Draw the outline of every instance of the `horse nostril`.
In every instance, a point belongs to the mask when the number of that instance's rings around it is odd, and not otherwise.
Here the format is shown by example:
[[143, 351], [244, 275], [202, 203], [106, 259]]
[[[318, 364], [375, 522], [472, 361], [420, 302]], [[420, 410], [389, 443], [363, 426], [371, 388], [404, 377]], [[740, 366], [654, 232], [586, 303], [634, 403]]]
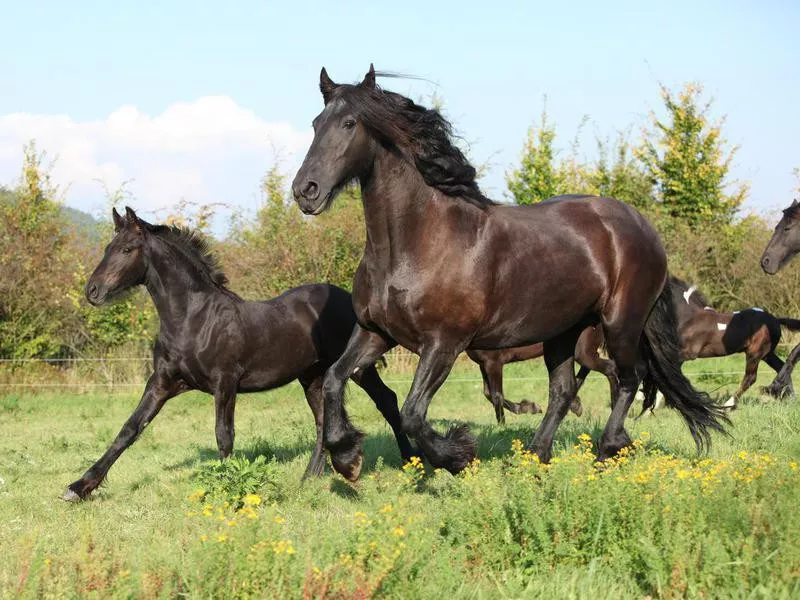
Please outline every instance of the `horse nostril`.
[[308, 181], [301, 192], [301, 195], [308, 200], [312, 200], [316, 199], [319, 195], [319, 185], [314, 181]]
[[98, 297], [99, 291], [98, 286], [95, 284], [90, 284], [87, 290], [87, 297], [91, 299], [94, 299]]
[[769, 266], [770, 262], [770, 260], [768, 257], [764, 257], [762, 260], [762, 265], [765, 267]]

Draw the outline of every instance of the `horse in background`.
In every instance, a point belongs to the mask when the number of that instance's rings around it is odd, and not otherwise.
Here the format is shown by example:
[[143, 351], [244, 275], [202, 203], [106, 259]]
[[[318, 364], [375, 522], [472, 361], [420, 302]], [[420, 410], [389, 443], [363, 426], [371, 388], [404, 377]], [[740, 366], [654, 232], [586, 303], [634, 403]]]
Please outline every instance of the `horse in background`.
[[673, 276], [670, 285], [678, 316], [679, 330], [682, 342], [681, 361], [687, 361], [702, 358], [720, 357], [742, 352], [746, 355], [745, 373], [738, 390], [722, 405], [729, 410], [735, 408], [739, 399], [756, 381], [759, 363], [763, 361], [779, 374], [784, 362], [774, 353], [780, 340], [782, 326], [794, 331], [800, 330], [800, 320], [776, 317], [764, 310], [756, 307], [734, 312], [720, 312], [713, 309], [702, 293], [696, 288]]
[[[465, 354], [479, 366], [483, 382], [483, 394], [494, 406], [498, 424], [505, 424], [504, 410], [517, 414], [535, 414], [543, 411], [534, 401], [522, 400], [517, 404], [506, 399], [503, 390], [503, 369], [506, 364], [536, 359], [544, 356], [544, 343], [537, 343], [527, 346], [497, 350], [478, 350], [468, 349]], [[604, 342], [601, 327], [587, 327], [578, 338], [575, 353], [575, 360], [580, 367], [576, 376], [577, 390], [581, 388], [590, 371], [594, 370], [602, 373], [608, 378], [611, 391], [611, 398], [615, 397], [615, 387], [617, 383], [616, 365], [612, 361], [601, 357], [599, 351]], [[581, 416], [583, 409], [580, 399], [577, 395], [570, 404], [570, 410], [577, 416]]]
[[[800, 250], [800, 227], [798, 223], [800, 219], [800, 205], [795, 198], [790, 205], [782, 211], [783, 215], [776, 226], [772, 235], [761, 257], [761, 267], [767, 275], [774, 275], [789, 263]], [[771, 384], [763, 388], [764, 392], [776, 398], [791, 397], [795, 396], [792, 384], [792, 372], [795, 365], [800, 359], [800, 343], [790, 353], [780, 371]]]
[[427, 418], [430, 401], [447, 377], [460, 353], [468, 349], [493, 350], [544, 342], [544, 355], [550, 381], [548, 407], [530, 446], [544, 463], [551, 459], [554, 434], [576, 394], [574, 359], [576, 342], [586, 326], [602, 325], [609, 357], [616, 363], [619, 379], [611, 414], [599, 442], [599, 458], [609, 458], [632, 442], [623, 425], [640, 381], [635, 365], [642, 355], [647, 365], [645, 387], [648, 399], [661, 389], [668, 405], [680, 411], [699, 449], [709, 445], [711, 430], [724, 431], [725, 413], [705, 394], [695, 390], [680, 370], [680, 344], [674, 307], [667, 287], [667, 260], [663, 245], [653, 226], [632, 207], [614, 199], [589, 196], [564, 196], [526, 207], [497, 204], [484, 195], [477, 184], [475, 169], [453, 142], [450, 124], [436, 111], [376, 85], [376, 73], [372, 65], [361, 83], [353, 85], [336, 84], [323, 68], [319, 82], [324, 108], [313, 121], [314, 139], [292, 184], [293, 196], [304, 214], [318, 215], [330, 207], [339, 192], [352, 181], [360, 182], [366, 229], [365, 250], [354, 279], [353, 295], [358, 324], [344, 352], [326, 374], [324, 384], [324, 439], [335, 469], [351, 481], [359, 477], [363, 461], [361, 432], [349, 421], [344, 405], [344, 383], [356, 370], [371, 364], [398, 343], [421, 356], [410, 391], [402, 408], [402, 430], [416, 439], [429, 464], [457, 473], [475, 458], [476, 441], [465, 425], [454, 427], [444, 436], [434, 430]]
[[[268, 301], [245, 301], [226, 287], [227, 279], [219, 269], [204, 240], [188, 229], [148, 224], [127, 207], [124, 219], [113, 209], [115, 235], [85, 287], [88, 302], [97, 307], [139, 285], [146, 286], [160, 317], [160, 329], [153, 350], [153, 369], [140, 402], [104, 455], [78, 480], [69, 485], [62, 498], [70, 502], [85, 499], [101, 484], [114, 462], [133, 443], [171, 397], [193, 389], [215, 395], [216, 439], [221, 459], [231, 455], [234, 441], [234, 412], [237, 393], [265, 391], [299, 380], [316, 422], [316, 443], [304, 477], [323, 474], [325, 463], [323, 445], [323, 375], [342, 354], [356, 322], [350, 294], [336, 286], [321, 284], [300, 286]], [[414, 451], [402, 429], [396, 396], [381, 380], [373, 363], [352, 374], [352, 378], [371, 398], [394, 430], [402, 458], [409, 459]]]

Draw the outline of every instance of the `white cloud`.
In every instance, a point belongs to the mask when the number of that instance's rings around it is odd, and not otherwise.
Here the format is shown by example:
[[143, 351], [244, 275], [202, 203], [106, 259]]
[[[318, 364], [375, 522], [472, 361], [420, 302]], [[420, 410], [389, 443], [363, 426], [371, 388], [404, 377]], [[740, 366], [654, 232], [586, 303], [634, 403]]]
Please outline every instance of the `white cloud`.
[[127, 190], [133, 194], [135, 206], [146, 214], [172, 206], [181, 199], [199, 203], [221, 202], [245, 208], [254, 206], [259, 180], [279, 154], [288, 172], [294, 168], [311, 141], [312, 131], [296, 131], [289, 123], [266, 121], [226, 96], [209, 96], [190, 102], [175, 103], [158, 115], [151, 116], [130, 105], [120, 107], [101, 121], [76, 121], [65, 115], [38, 115], [22, 113], [0, 115], [0, 183], [12, 184], [19, 175], [23, 145], [32, 139], [36, 139], [37, 147], [56, 159], [52, 174], [55, 183], [69, 187], [66, 200], [69, 205], [95, 213], [105, 207], [100, 179], [112, 190], [129, 180]]

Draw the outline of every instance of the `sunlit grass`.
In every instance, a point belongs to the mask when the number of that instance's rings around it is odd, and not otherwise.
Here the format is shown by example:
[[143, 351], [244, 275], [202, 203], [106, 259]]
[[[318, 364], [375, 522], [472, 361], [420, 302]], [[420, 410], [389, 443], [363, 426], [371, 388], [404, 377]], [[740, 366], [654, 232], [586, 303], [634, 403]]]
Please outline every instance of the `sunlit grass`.
[[[171, 400], [140, 439], [112, 468], [108, 482], [87, 502], [76, 506], [59, 501], [58, 494], [104, 451], [139, 398], [133, 394], [5, 396], [0, 405], [0, 595], [152, 597], [180, 593], [194, 597], [547, 596], [599, 597], [642, 596], [718, 596], [791, 597], [800, 573], [800, 521], [793, 516], [800, 487], [800, 412], [795, 403], [761, 402], [754, 389], [733, 415], [732, 437], [716, 436], [709, 456], [696, 458], [692, 440], [678, 416], [668, 411], [626, 423], [637, 446], [612, 463], [597, 466], [592, 458], [608, 412], [608, 391], [605, 379], [593, 374], [581, 395], [586, 408], [583, 418], [568, 416], [556, 437], [556, 459], [547, 467], [523, 450], [541, 416], [509, 416], [506, 428], [495, 425], [493, 410], [482, 394], [476, 368], [461, 366], [433, 401], [429, 415], [440, 430], [454, 422], [469, 422], [479, 441], [479, 459], [459, 478], [416, 464], [402, 467], [393, 437], [368, 399], [351, 389], [348, 407], [355, 422], [367, 432], [363, 478], [355, 487], [332, 475], [300, 485], [300, 479], [313, 447], [314, 429], [310, 413], [297, 384], [271, 393], [240, 397], [236, 417], [236, 451], [243, 468], [261, 455], [264, 478], [226, 483], [216, 485], [213, 399], [193, 393]], [[546, 377], [538, 363], [508, 366], [505, 389], [509, 398], [545, 401]], [[726, 398], [737, 386], [740, 374], [694, 376], [699, 385]], [[687, 364], [687, 371], [739, 372], [744, 361], [735, 358]], [[401, 397], [410, 387], [410, 373], [384, 374]], [[757, 386], [768, 383], [772, 375], [765, 367]]]

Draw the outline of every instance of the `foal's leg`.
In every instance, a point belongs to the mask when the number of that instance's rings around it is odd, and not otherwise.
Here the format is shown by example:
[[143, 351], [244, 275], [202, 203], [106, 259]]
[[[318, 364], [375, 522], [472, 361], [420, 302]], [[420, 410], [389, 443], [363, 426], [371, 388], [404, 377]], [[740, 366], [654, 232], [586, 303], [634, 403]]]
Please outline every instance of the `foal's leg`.
[[[783, 368], [785, 363], [777, 355], [773, 350], [762, 359], [765, 362], [775, 371], [779, 374]], [[789, 377], [786, 388], [783, 393], [790, 398], [794, 398], [795, 394], [791, 377]], [[762, 392], [766, 390], [766, 388], [762, 388]]]
[[330, 453], [334, 469], [350, 481], [355, 481], [359, 477], [363, 460], [361, 446], [363, 434], [351, 424], [344, 407], [344, 388], [347, 381], [357, 369], [363, 369], [373, 365], [384, 353], [394, 346], [393, 342], [388, 341], [380, 335], [356, 325], [354, 330], [342, 355], [329, 369], [324, 378], [323, 388], [324, 402], [324, 445]]
[[538, 456], [541, 461], [545, 463], [549, 462], [552, 456], [552, 445], [555, 432], [568, 411], [571, 403], [575, 398], [577, 391], [577, 384], [574, 371], [574, 361], [575, 347], [580, 330], [571, 330], [544, 343], [545, 361], [549, 376], [549, 393], [548, 406], [543, 419], [532, 440], [531, 448]]
[[420, 353], [420, 361], [415, 374], [411, 389], [401, 410], [403, 430], [416, 439], [424, 455], [435, 468], [443, 468], [455, 474], [464, 469], [475, 457], [476, 441], [470, 434], [467, 425], [462, 425], [452, 428], [444, 437], [435, 432], [427, 421], [427, 409], [434, 394], [446, 379], [459, 353], [463, 350], [463, 346], [449, 346], [439, 343], [423, 349]]
[[415, 453], [413, 448], [407, 436], [402, 430], [401, 418], [396, 395], [381, 379], [374, 364], [363, 369], [359, 369], [352, 377], [353, 381], [358, 385], [368, 394], [391, 427], [395, 436], [403, 462], [408, 461]]
[[763, 389], [764, 392], [776, 398], [781, 398], [785, 395], [789, 395], [790, 397], [794, 397], [794, 393], [792, 383], [792, 372], [795, 364], [800, 358], [800, 344], [798, 344], [790, 353], [778, 374], [771, 384]]
[[299, 380], [303, 388], [308, 403], [314, 416], [316, 428], [316, 442], [311, 457], [304, 474], [303, 479], [314, 476], [322, 476], [325, 466], [325, 458], [323, 446], [323, 408], [324, 402], [322, 390], [323, 380], [323, 374], [319, 373], [314, 376], [302, 377]]
[[70, 484], [62, 496], [63, 501], [76, 501], [84, 499], [99, 486], [106, 476], [110, 468], [123, 452], [135, 441], [145, 428], [159, 412], [167, 400], [188, 389], [183, 382], [172, 378], [163, 373], [156, 372], [151, 375], [139, 404], [123, 426], [112, 444], [98, 461], [88, 469], [80, 479]]

